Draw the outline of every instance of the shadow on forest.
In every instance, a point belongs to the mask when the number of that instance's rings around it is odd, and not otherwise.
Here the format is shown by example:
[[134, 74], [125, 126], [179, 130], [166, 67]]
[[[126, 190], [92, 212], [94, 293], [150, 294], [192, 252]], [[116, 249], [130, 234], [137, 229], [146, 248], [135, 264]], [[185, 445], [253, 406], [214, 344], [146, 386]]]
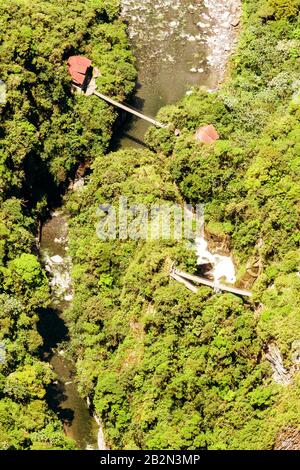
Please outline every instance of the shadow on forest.
[[48, 308], [44, 309], [40, 309], [39, 314], [39, 320], [37, 324], [37, 328], [39, 333], [43, 339], [42, 355], [46, 355], [51, 357], [53, 353], [52, 349], [56, 348], [62, 341], [69, 341], [69, 336], [68, 329], [64, 321], [60, 316], [58, 311], [52, 308]]
[[141, 146], [147, 149], [149, 149], [148, 148], [147, 144], [138, 138], [127, 133], [123, 133], [122, 137], [125, 138], [126, 138], [131, 141], [136, 143]]
[[[134, 123], [138, 118], [124, 111], [124, 112], [121, 111], [118, 118], [115, 123], [113, 127], [113, 138], [110, 144], [109, 151], [113, 152], [121, 149], [122, 145], [121, 141], [124, 137], [136, 143], [145, 148], [148, 148], [147, 144], [143, 141], [130, 134]], [[144, 107], [145, 100], [135, 95], [133, 95], [132, 99], [125, 103], [130, 107], [132, 107], [142, 112]], [[140, 84], [136, 84], [135, 93], [141, 86]]]
[[52, 383], [47, 387], [46, 394], [46, 400], [51, 410], [56, 414], [60, 421], [62, 421], [64, 425], [71, 426], [72, 422], [74, 418], [74, 411], [70, 408], [63, 408], [62, 405], [67, 399], [66, 390], [64, 385], [61, 381], [57, 381]]
[[47, 201], [47, 207], [59, 207], [62, 202], [62, 198], [66, 188], [66, 183], [57, 184], [54, 177], [51, 173], [47, 164], [36, 152], [33, 152], [28, 155], [24, 164], [24, 168], [26, 177], [25, 179], [26, 183], [24, 187], [24, 191], [25, 199], [29, 202], [29, 206], [33, 207], [45, 197]]
[[[56, 364], [62, 371], [62, 375], [67, 372], [64, 371], [66, 365], [64, 362], [64, 358], [59, 356], [55, 349], [64, 341], [68, 341], [69, 337], [68, 329], [64, 321], [59, 314], [59, 311], [52, 308], [48, 308], [39, 310], [39, 320], [37, 326], [38, 331], [43, 339], [43, 345], [41, 351], [41, 356], [48, 361], [55, 360]], [[74, 418], [74, 412], [72, 409], [63, 407], [63, 403], [68, 399], [64, 383], [60, 380], [56, 380], [49, 385], [46, 390], [46, 400], [49, 407], [66, 426], [70, 426]]]

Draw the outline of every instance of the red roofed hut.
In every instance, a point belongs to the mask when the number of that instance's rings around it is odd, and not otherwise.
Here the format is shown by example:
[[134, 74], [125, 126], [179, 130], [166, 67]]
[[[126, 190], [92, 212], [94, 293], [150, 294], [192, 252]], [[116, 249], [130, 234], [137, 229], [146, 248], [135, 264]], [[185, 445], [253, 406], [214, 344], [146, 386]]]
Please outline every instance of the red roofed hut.
[[81, 88], [85, 93], [88, 86], [93, 76], [93, 69], [91, 60], [83, 56], [70, 56], [67, 62], [69, 74], [70, 74], [72, 78], [73, 84]]
[[219, 135], [213, 125], [208, 125], [199, 128], [196, 133], [195, 136], [196, 141], [200, 143], [205, 143], [209, 144], [214, 142], [219, 139]]

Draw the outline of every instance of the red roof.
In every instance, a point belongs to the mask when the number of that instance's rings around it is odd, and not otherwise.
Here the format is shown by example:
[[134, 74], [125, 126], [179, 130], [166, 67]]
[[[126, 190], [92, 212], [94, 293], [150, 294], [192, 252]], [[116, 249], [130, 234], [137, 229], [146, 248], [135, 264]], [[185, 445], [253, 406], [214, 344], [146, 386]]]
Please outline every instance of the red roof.
[[209, 126], [204, 126], [199, 128], [196, 133], [195, 137], [198, 142], [207, 143], [212, 143], [218, 139], [219, 139], [219, 135], [213, 125], [207, 125]]
[[85, 75], [88, 69], [91, 65], [92, 64], [91, 60], [83, 56], [70, 56], [67, 62], [68, 64], [68, 70], [74, 82], [80, 85], [83, 85], [85, 79]]

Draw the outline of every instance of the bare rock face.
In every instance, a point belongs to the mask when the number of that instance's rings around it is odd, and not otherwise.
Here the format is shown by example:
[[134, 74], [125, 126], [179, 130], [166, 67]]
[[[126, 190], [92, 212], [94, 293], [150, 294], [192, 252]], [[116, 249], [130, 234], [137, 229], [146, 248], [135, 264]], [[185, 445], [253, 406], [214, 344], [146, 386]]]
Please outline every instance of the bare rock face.
[[269, 362], [273, 370], [273, 378], [276, 383], [283, 385], [288, 385], [292, 382], [294, 374], [300, 369], [300, 340], [297, 340], [292, 343], [291, 352], [291, 357], [293, 364], [288, 371], [283, 364], [283, 359], [280, 351], [278, 347], [275, 343], [271, 343], [268, 345], [268, 349], [266, 353], [266, 358]]
[[289, 371], [284, 367], [283, 360], [281, 353], [278, 347], [275, 343], [268, 344], [268, 349], [266, 354], [266, 358], [270, 364], [272, 368], [273, 372], [273, 378], [276, 383], [283, 385], [287, 385], [291, 383], [292, 379], [293, 371]]
[[240, 19], [239, 18], [235, 18], [231, 20], [231, 26], [235, 27], [239, 26], [240, 22]]
[[274, 450], [300, 450], [300, 430], [296, 428], [290, 427], [287, 428], [282, 430], [277, 437], [275, 445]]

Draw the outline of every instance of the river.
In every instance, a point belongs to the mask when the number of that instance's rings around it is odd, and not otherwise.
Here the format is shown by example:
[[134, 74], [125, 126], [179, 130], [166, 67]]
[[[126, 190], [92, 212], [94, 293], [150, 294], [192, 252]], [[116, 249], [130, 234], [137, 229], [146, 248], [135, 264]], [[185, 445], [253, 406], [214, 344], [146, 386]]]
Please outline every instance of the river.
[[[191, 91], [194, 86], [203, 86], [212, 91], [215, 90], [224, 77], [226, 63], [236, 37], [235, 28], [238, 24], [240, 15], [240, 0], [122, 0], [122, 17], [128, 25], [128, 32], [137, 62], [138, 76], [136, 91], [132, 104], [146, 114], [154, 117], [161, 107], [175, 102]], [[140, 146], [149, 124], [141, 119], [133, 118], [128, 127], [122, 130], [122, 136], [118, 146], [122, 148]]]
[[[191, 91], [192, 87], [202, 85], [213, 91], [223, 77], [226, 63], [235, 38], [234, 28], [238, 23], [238, 0], [122, 0], [122, 15], [128, 26], [128, 32], [137, 61], [138, 74], [138, 82], [133, 104], [147, 114], [154, 116], [162, 106], [172, 103]], [[68, 340], [69, 334], [63, 313], [72, 300], [71, 261], [68, 255], [68, 229], [67, 218], [62, 209], [54, 211], [51, 217], [42, 227], [40, 250], [42, 259], [48, 273], [52, 296], [52, 305], [44, 314], [40, 322], [40, 330], [45, 342], [45, 359], [50, 362], [58, 378], [48, 392], [48, 398], [50, 405], [64, 424], [65, 433], [75, 440], [79, 449], [104, 449], [105, 445], [101, 422], [97, 424], [86, 403], [77, 390], [75, 379], [75, 364], [65, 356], [64, 347]], [[116, 147], [126, 148], [143, 145], [143, 137], [149, 124], [139, 119], [128, 120], [122, 132], [122, 138], [118, 140]]]
[[78, 448], [94, 450], [98, 448], [97, 440], [98, 426], [91, 413], [85, 400], [80, 396], [76, 386], [75, 377], [75, 368], [73, 362], [65, 356], [64, 345], [68, 340], [69, 336], [68, 329], [64, 321], [64, 311], [72, 300], [73, 295], [71, 277], [71, 260], [68, 254], [68, 229], [67, 218], [62, 211], [54, 211], [49, 219], [43, 226], [41, 235], [40, 252], [44, 266], [49, 274], [49, 281], [52, 297], [52, 302], [49, 308], [44, 312], [40, 322], [39, 329], [44, 339], [44, 351], [45, 359], [49, 361], [58, 378], [48, 391], [48, 401], [50, 406], [57, 414], [63, 424], [66, 435], [75, 440]]

